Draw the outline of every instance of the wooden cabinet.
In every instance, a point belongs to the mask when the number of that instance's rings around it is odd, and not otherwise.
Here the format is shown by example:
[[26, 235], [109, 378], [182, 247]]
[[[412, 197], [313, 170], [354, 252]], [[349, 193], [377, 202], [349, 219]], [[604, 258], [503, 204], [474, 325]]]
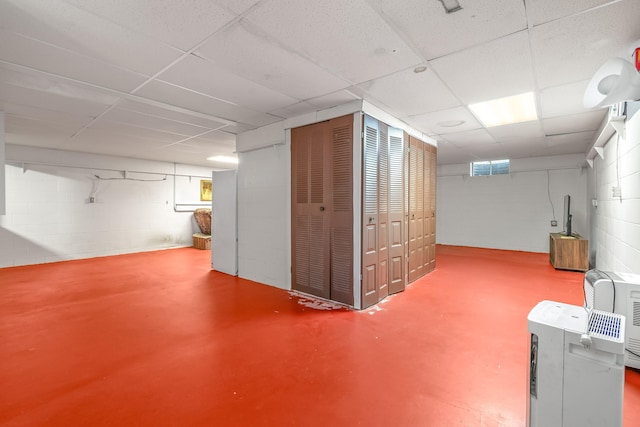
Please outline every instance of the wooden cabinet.
[[559, 233], [550, 233], [549, 247], [550, 261], [554, 268], [559, 269], [585, 271], [589, 270], [588, 253], [588, 241], [577, 234], [573, 236], [566, 236]]

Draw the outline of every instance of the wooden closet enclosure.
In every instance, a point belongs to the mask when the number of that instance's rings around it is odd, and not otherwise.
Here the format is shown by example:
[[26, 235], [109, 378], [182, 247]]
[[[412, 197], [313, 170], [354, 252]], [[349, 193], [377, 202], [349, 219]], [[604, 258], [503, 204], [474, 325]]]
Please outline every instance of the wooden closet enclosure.
[[[362, 308], [375, 304], [390, 294], [402, 291], [407, 285], [435, 268], [435, 223], [436, 148], [408, 134], [401, 129], [392, 127], [370, 116], [357, 113], [322, 122], [291, 129], [292, 197], [292, 289]], [[361, 176], [354, 176], [354, 153], [360, 153]], [[354, 204], [354, 184], [361, 183], [361, 200]], [[363, 126], [354, 133], [354, 122]], [[361, 268], [360, 274], [353, 274], [359, 264]], [[361, 281], [354, 286], [354, 276]], [[360, 232], [354, 232], [354, 223]], [[353, 263], [356, 256], [360, 262]]]

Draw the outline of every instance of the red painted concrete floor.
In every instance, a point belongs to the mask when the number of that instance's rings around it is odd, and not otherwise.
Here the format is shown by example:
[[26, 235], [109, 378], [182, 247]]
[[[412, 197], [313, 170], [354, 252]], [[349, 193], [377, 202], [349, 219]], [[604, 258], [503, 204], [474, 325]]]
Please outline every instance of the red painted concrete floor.
[[[209, 271], [209, 252], [189, 248], [24, 267], [0, 269], [0, 426], [198, 426], [525, 426], [528, 350], [527, 314], [538, 301], [548, 299], [581, 305], [583, 274], [553, 270], [546, 254], [538, 254], [440, 246], [438, 250], [436, 270], [401, 293], [368, 310], [357, 312], [343, 309], [321, 310], [288, 292]], [[624, 408], [625, 427], [640, 426], [640, 372], [627, 369]]]

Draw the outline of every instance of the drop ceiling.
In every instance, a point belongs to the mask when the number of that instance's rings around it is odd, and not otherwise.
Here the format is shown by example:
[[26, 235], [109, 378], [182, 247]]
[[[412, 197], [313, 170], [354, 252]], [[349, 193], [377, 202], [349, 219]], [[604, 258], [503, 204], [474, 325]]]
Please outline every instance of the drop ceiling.
[[[640, 0], [459, 0], [462, 10], [448, 15], [439, 0], [332, 0], [314, 1], [290, 0], [57, 0], [0, 0], [0, 110], [5, 112], [6, 143], [226, 168], [206, 160], [209, 156], [234, 154], [236, 134], [289, 118], [363, 98], [438, 141], [440, 165], [478, 160], [587, 153], [607, 111], [584, 109], [581, 100], [588, 81], [602, 63], [613, 56], [628, 57], [640, 38]], [[539, 120], [485, 129], [467, 108], [468, 104], [534, 91]]]

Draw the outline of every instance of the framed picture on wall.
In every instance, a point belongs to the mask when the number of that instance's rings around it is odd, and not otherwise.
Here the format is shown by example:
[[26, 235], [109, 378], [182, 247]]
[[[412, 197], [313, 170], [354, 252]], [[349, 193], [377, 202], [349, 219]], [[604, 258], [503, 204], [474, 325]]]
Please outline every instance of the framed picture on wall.
[[212, 181], [210, 180], [200, 180], [200, 200], [203, 201], [211, 201], [212, 199]]

